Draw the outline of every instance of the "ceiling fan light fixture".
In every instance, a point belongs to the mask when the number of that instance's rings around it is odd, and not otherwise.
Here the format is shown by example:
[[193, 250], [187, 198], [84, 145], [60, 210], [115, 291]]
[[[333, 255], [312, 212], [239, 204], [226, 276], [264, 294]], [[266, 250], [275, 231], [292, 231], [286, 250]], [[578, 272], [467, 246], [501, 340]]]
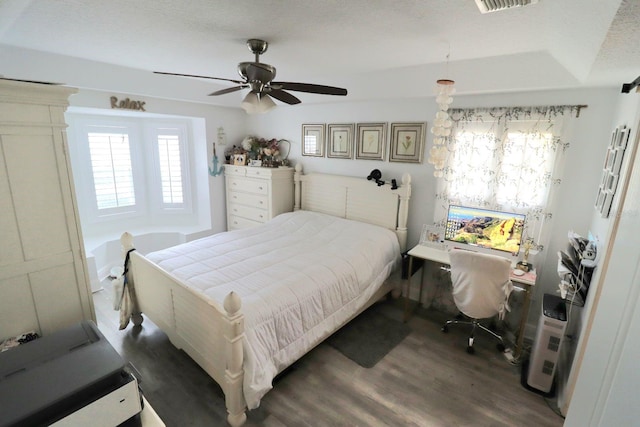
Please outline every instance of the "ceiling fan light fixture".
[[256, 114], [259, 101], [257, 95], [253, 92], [249, 92], [245, 97], [241, 103], [241, 107], [244, 109], [247, 114]]
[[265, 94], [261, 94], [259, 97], [258, 112], [260, 114], [268, 112], [272, 110], [276, 107], [275, 103], [269, 95]]
[[272, 110], [276, 105], [269, 95], [263, 94], [259, 95], [252, 91], [248, 93], [241, 103], [241, 107], [244, 109], [247, 114], [262, 114]]

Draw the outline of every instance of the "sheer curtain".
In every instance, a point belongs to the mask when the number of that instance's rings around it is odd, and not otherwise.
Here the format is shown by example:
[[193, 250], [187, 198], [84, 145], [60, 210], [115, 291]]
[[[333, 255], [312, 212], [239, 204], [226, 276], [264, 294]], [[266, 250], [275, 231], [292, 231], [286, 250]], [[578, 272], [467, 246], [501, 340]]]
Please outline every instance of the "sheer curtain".
[[436, 224], [443, 228], [449, 204], [465, 205], [527, 214], [523, 240], [532, 239], [534, 249], [542, 250], [546, 242], [545, 225], [553, 216], [553, 193], [561, 183], [565, 153], [569, 145], [568, 139], [573, 116], [578, 117], [582, 106], [547, 106], [543, 107], [511, 107], [497, 108], [451, 109], [449, 113], [453, 122], [452, 133], [447, 142], [448, 157], [443, 176], [438, 179], [434, 217]]

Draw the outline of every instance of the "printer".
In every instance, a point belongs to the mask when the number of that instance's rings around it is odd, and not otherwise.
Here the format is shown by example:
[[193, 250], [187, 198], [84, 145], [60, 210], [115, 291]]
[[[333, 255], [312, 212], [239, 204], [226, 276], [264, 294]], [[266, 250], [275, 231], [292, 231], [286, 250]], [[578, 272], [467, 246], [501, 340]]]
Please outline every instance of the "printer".
[[112, 347], [93, 322], [85, 321], [0, 353], [0, 427], [43, 426], [65, 427], [88, 426], [96, 427], [141, 426], [142, 396], [140, 392], [137, 379], [128, 364]]

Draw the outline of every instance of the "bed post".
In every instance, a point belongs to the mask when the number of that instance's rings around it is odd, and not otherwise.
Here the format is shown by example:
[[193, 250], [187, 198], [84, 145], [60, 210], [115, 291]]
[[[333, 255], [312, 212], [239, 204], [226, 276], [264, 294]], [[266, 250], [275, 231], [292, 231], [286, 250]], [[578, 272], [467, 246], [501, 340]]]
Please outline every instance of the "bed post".
[[298, 162], [295, 167], [294, 180], [294, 211], [301, 210], [301, 191], [302, 165]]
[[224, 312], [225, 331], [224, 335], [226, 348], [225, 393], [225, 399], [228, 415], [227, 420], [231, 426], [236, 427], [243, 425], [246, 420], [246, 406], [243, 393], [243, 381], [244, 377], [243, 362], [244, 315], [240, 312], [241, 304], [241, 300], [237, 293], [231, 291], [224, 301], [225, 314]]
[[409, 204], [409, 200], [411, 196], [411, 176], [406, 172], [402, 177], [402, 185], [399, 194], [400, 202], [398, 212], [398, 220], [397, 233], [400, 245], [400, 248], [403, 253], [406, 249], [407, 235], [407, 224]]
[[[127, 285], [129, 297], [131, 301], [131, 312], [130, 317], [134, 326], [140, 326], [143, 322], [143, 317], [139, 308], [135, 288], [135, 284], [131, 273], [127, 273]], [[121, 235], [122, 257], [125, 261], [127, 253], [134, 250], [133, 237], [129, 232], [126, 232]], [[120, 327], [124, 329], [124, 326]], [[126, 325], [125, 321], [124, 325]], [[122, 323], [122, 316], [121, 321]]]

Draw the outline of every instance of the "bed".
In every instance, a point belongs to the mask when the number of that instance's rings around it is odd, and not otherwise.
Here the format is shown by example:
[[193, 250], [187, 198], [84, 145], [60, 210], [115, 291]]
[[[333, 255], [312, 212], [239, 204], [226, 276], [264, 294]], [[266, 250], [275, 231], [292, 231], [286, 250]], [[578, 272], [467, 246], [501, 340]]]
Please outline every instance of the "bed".
[[280, 215], [260, 226], [217, 234], [143, 256], [134, 250], [133, 237], [128, 232], [122, 235], [123, 250], [130, 254], [129, 268], [126, 274], [130, 301], [125, 310], [135, 325], [142, 324], [142, 312], [166, 333], [173, 345], [182, 349], [218, 383], [224, 392], [229, 424], [240, 427], [246, 420], [246, 410], [255, 408], [269, 389], [275, 376], [364, 310], [399, 285], [391, 273], [398, 267], [406, 247], [408, 205], [411, 192], [410, 175], [404, 174], [401, 186], [379, 185], [361, 178], [322, 174], [303, 174], [298, 164], [294, 176], [294, 211]]

